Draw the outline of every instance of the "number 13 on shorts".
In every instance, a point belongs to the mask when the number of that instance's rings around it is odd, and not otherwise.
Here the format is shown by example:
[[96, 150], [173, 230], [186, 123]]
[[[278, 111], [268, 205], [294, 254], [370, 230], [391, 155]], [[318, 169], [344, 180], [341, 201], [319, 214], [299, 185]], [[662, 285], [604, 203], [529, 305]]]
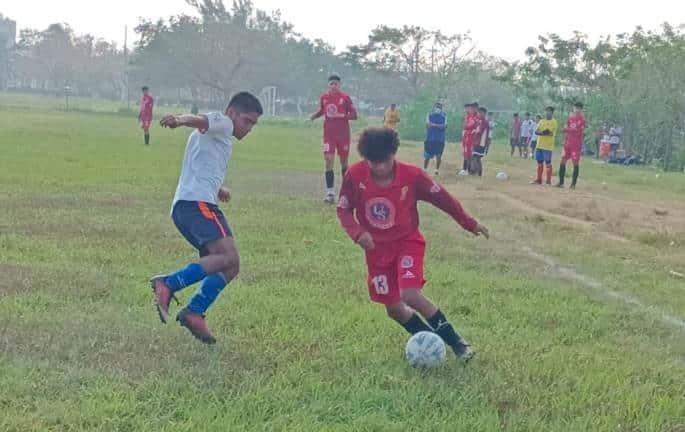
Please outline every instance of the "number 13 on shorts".
[[371, 279], [372, 283], [377, 294], [382, 295], [386, 295], [389, 293], [389, 289], [388, 280], [386, 275], [377, 275]]

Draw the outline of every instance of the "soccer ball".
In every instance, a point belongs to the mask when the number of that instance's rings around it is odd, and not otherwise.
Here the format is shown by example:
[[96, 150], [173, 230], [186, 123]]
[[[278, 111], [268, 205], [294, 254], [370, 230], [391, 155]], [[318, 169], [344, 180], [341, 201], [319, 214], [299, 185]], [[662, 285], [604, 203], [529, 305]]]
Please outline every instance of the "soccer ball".
[[413, 367], [422, 368], [434, 368], [442, 364], [446, 357], [446, 349], [445, 344], [439, 335], [428, 331], [422, 331], [413, 335], [408, 341], [406, 345], [405, 352], [408, 363]]
[[457, 175], [460, 176], [467, 176], [469, 175], [468, 171], [461, 169], [463, 170], [459, 171]]
[[508, 178], [508, 177], [507, 173], [503, 171], [499, 171], [496, 175], [496, 179], [501, 180], [507, 180]]

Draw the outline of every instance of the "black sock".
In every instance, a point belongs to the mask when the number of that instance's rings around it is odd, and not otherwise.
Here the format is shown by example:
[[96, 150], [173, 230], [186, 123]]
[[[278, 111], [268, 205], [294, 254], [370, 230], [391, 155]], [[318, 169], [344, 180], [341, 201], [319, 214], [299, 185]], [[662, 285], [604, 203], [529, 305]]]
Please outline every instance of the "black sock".
[[347, 171], [347, 167], [341, 167], [341, 175], [342, 177], [340, 178], [344, 178]]
[[334, 171], [332, 170], [328, 170], [330, 171], [325, 171], [325, 175], [326, 187], [331, 190], [334, 186]]
[[469, 161], [466, 159], [464, 159], [463, 165], [463, 169], [464, 171], [468, 171], [469, 165]]
[[565, 178], [566, 164], [561, 163], [559, 169], [559, 184], [562, 185], [564, 184]]
[[579, 175], [579, 165], [574, 165], [572, 181], [572, 186], [575, 186]]
[[146, 145], [149, 144], [149, 139], [150, 135], [149, 134], [145, 134], [144, 137], [145, 143]]
[[427, 331], [432, 332], [432, 330], [421, 318], [418, 314], [414, 313], [410, 319], [405, 323], [401, 323], [401, 324], [409, 334], [415, 334], [421, 331]]
[[462, 340], [462, 339], [447, 320], [443, 313], [439, 309], [433, 316], [427, 319], [428, 323], [432, 328], [434, 332], [438, 334], [457, 354], [461, 353], [466, 342]]

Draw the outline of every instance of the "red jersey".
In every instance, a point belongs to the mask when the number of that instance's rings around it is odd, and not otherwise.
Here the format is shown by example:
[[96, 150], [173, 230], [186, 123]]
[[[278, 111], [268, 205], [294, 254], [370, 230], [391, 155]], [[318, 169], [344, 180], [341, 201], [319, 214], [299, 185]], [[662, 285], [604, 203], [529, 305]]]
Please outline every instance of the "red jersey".
[[490, 129], [489, 123], [485, 117], [480, 117], [479, 115], [478, 120], [478, 126], [474, 134], [474, 146], [485, 146], [486, 144]]
[[565, 129], [565, 141], [564, 145], [569, 147], [578, 148], [582, 147], [584, 134], [584, 130], [586, 126], [585, 116], [581, 115], [572, 115], [568, 117]]
[[467, 214], [458, 201], [447, 192], [444, 188], [429, 177], [418, 167], [395, 160], [393, 183], [385, 187], [379, 187], [373, 179], [369, 165], [365, 160], [351, 166], [345, 176], [341, 190], [337, 211], [341, 224], [351, 238], [356, 241], [363, 232], [368, 232], [372, 235], [374, 242], [391, 242], [407, 238], [418, 231], [419, 221], [417, 201], [426, 201], [446, 212], [467, 231], [476, 232], [478, 225], [477, 221]]
[[141, 120], [152, 120], [153, 114], [153, 109], [154, 101], [151, 95], [147, 94], [142, 96], [140, 103], [140, 107], [139, 118]]
[[473, 146], [474, 141], [474, 135], [480, 123], [478, 115], [475, 113], [470, 113], [465, 116], [464, 120], [463, 129], [463, 134], [462, 141], [463, 145], [468, 145]]
[[320, 97], [320, 108], [319, 113], [324, 115], [324, 134], [330, 133], [349, 132], [349, 120], [356, 120], [356, 111], [349, 95], [341, 91], [336, 92], [329, 92], [323, 93]]
[[511, 134], [511, 138], [519, 139], [521, 137], [521, 133], [522, 121], [517, 118], [512, 121]]

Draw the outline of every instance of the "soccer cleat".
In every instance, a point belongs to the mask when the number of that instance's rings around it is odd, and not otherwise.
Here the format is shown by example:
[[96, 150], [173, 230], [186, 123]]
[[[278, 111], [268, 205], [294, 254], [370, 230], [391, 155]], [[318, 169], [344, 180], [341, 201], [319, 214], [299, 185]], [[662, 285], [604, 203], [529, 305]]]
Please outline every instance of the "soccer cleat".
[[150, 279], [151, 288], [155, 296], [155, 305], [160, 319], [162, 323], [166, 324], [169, 317], [169, 306], [172, 298], [179, 304], [180, 303], [171, 290], [166, 284], [165, 281], [166, 276], [162, 275], [157, 275]]
[[542, 183], [542, 181], [540, 180], [534, 180], [530, 181], [530, 184], [533, 185], [541, 185]]
[[178, 314], [176, 319], [180, 325], [188, 329], [195, 338], [206, 344], [215, 344], [216, 340], [212, 335], [207, 327], [204, 315], [198, 314], [191, 311], [187, 308], [183, 308]]
[[453, 347], [455, 354], [458, 358], [466, 363], [470, 360], [475, 356], [475, 351], [471, 350], [469, 345], [463, 341], [459, 341], [461, 342], [455, 347]]
[[324, 202], [327, 204], [331, 205], [335, 203], [335, 194], [332, 192], [327, 192], [324, 198]]

